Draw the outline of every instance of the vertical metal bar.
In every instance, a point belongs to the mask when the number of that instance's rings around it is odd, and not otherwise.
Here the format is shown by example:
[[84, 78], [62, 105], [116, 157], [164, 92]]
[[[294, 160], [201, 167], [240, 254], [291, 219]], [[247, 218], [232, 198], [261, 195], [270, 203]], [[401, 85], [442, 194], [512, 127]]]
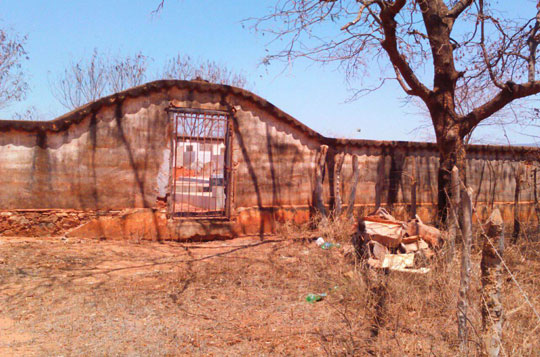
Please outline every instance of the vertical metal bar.
[[[201, 148], [202, 154], [202, 181], [198, 181], [198, 187], [197, 192], [198, 196], [200, 193], [201, 201], [204, 202], [206, 198], [206, 196], [204, 191], [205, 179], [205, 172], [204, 168], [206, 152], [206, 136], [205, 129], [206, 123], [207, 117], [206, 119], [206, 114], [203, 114], [202, 121], [202, 136], [201, 134], [202, 140], [202, 144]], [[206, 209], [204, 205], [203, 207], [199, 207], [201, 211], [205, 211]], [[201, 191], [199, 194], [199, 190]]]
[[188, 120], [189, 120], [188, 116], [184, 113], [182, 113], [183, 131], [182, 133], [183, 137], [183, 151], [184, 151], [183, 155], [182, 178], [182, 190], [181, 197], [182, 197], [181, 204], [181, 215], [185, 215], [185, 210], [184, 206], [185, 202], [185, 195], [186, 175], [187, 171], [186, 170], [185, 154], [187, 145], [188, 143], [186, 138], [186, 134], [188, 131]]
[[[199, 208], [196, 204], [198, 179], [199, 173], [200, 154], [201, 146], [200, 141], [195, 137], [194, 141], [196, 149], [194, 154], [195, 158], [195, 164], [192, 174], [194, 175], [190, 182], [191, 184], [190, 189], [191, 187], [190, 202], [191, 204], [190, 208], [195, 212], [199, 212]], [[196, 134], [198, 136], [200, 132], [200, 126], [201, 122], [200, 117], [197, 113], [195, 117]]]
[[231, 212], [232, 192], [232, 132], [233, 134], [232, 126], [232, 122], [227, 115], [225, 118], [225, 138], [224, 142], [225, 146], [223, 162], [224, 189], [225, 198], [224, 207], [224, 215], [230, 216]]
[[[204, 148], [205, 150], [204, 143], [204, 130], [206, 113], [199, 116], [199, 124], [201, 132], [198, 138], [199, 146], [198, 157], [198, 161], [201, 165], [202, 176], [200, 171], [197, 171], [197, 181], [195, 182], [196, 186], [196, 194], [197, 198], [199, 197], [203, 197], [202, 194], [200, 196], [199, 190], [202, 190], [201, 183], [199, 178], [201, 175], [204, 181]], [[197, 206], [197, 211], [202, 212], [205, 208], [200, 205]], [[200, 158], [202, 153], [202, 159]]]
[[[188, 177], [187, 181], [188, 185], [187, 202], [187, 210], [191, 210], [191, 182], [192, 176], [191, 178], [192, 171], [193, 170], [189, 169], [185, 171], [187, 173]], [[194, 156], [195, 145], [193, 145], [193, 141], [194, 140], [190, 139], [190, 144], [191, 150], [189, 155], [190, 157], [190, 166], [192, 166], [191, 158]], [[194, 123], [190, 114], [186, 114], [186, 117], [190, 116], [189, 117], [192, 128], [194, 128], [196, 124], [197, 123]], [[193, 134], [193, 129], [191, 131]]]
[[184, 203], [185, 199], [186, 177], [186, 155], [188, 144], [186, 139], [187, 127], [187, 121], [188, 119], [185, 113], [181, 113], [182, 125], [182, 141], [183, 145], [182, 152], [183, 158], [182, 162], [181, 181], [181, 200], [180, 205], [181, 215], [184, 215]]
[[[219, 127], [219, 116], [216, 116], [212, 119], [214, 119], [213, 124], [211, 128], [210, 135], [212, 136], [213, 142], [213, 150], [217, 144], [218, 147], [220, 142], [215, 140], [218, 135]], [[216, 185], [216, 186], [215, 190], [216, 194], [213, 198], [213, 210], [217, 215], [218, 207], [218, 186]], [[215, 176], [215, 182], [216, 184], [218, 183], [219, 179], [218, 175], [216, 173]], [[218, 160], [218, 158], [214, 157], [214, 161]]]
[[[221, 214], [225, 213], [225, 183], [226, 178], [225, 169], [225, 151], [221, 156], [221, 146], [219, 149], [219, 164], [221, 164], [221, 175], [223, 179], [221, 191], [221, 196], [220, 205], [219, 209]], [[220, 143], [222, 143], [226, 146], [227, 145], [226, 141], [226, 123], [227, 117], [220, 115], [220, 124], [219, 129]]]
[[[217, 136], [216, 133], [216, 127], [219, 127], [219, 116], [215, 116], [213, 119], [212, 125], [209, 131], [209, 135], [211, 135], [212, 136], [213, 142], [212, 150], [214, 150], [215, 146], [218, 145], [215, 137]], [[217, 208], [218, 198], [218, 186], [216, 185], [215, 191], [216, 193], [215, 198], [213, 194], [212, 196], [213, 206], [213, 211], [214, 211], [216, 215], [218, 210]], [[219, 176], [215, 175], [215, 183], [217, 184], [219, 180]], [[216, 157], [214, 157], [214, 162], [216, 159]]]
[[209, 129], [209, 135], [212, 139], [212, 161], [211, 170], [214, 177], [215, 190], [215, 194], [213, 189], [212, 194], [213, 208], [214, 214], [218, 214], [218, 194], [219, 188], [218, 190], [219, 177], [215, 171], [214, 173], [214, 162], [220, 157], [213, 154], [217, 145], [219, 147], [219, 143], [216, 139], [216, 127], [219, 127], [219, 116], [214, 114], [211, 127]]
[[173, 174], [173, 178], [174, 184], [173, 182], [172, 203], [172, 213], [173, 217], [176, 212], [176, 199], [177, 191], [176, 193], [177, 186], [177, 182], [176, 184], [177, 178], [177, 161], [178, 139], [178, 114], [174, 112], [173, 117], [175, 122], [174, 141], [173, 147], [174, 151], [174, 159]]
[[228, 202], [227, 204], [228, 196], [228, 188], [227, 188], [229, 180], [229, 175], [227, 169], [229, 165], [227, 161], [228, 150], [229, 144], [228, 139], [229, 141], [228, 128], [228, 117], [224, 115], [223, 120], [223, 136], [224, 150], [222, 159], [223, 191], [224, 198], [223, 199], [223, 207], [222, 209], [223, 215], [226, 215], [228, 211]]
[[212, 174], [212, 166], [213, 154], [212, 156], [213, 145], [211, 135], [211, 129], [213, 124], [212, 119], [212, 114], [206, 114], [207, 116], [206, 121], [207, 119], [207, 124], [205, 128], [204, 138], [205, 144], [205, 149], [207, 145], [210, 147], [208, 165], [209, 172], [208, 175], [208, 190], [207, 194], [208, 200], [206, 211], [211, 211], [211, 203], [213, 199]]
[[[198, 170], [199, 158], [201, 148], [200, 141], [196, 138], [194, 138], [194, 161], [195, 165], [193, 170], [191, 173], [192, 176], [190, 182], [190, 205], [189, 209], [194, 212], [197, 213], [199, 209], [196, 204], [197, 186], [198, 174], [199, 174]], [[194, 125], [196, 129], [195, 133], [196, 133], [197, 138], [200, 132], [200, 117], [197, 113], [194, 116]]]

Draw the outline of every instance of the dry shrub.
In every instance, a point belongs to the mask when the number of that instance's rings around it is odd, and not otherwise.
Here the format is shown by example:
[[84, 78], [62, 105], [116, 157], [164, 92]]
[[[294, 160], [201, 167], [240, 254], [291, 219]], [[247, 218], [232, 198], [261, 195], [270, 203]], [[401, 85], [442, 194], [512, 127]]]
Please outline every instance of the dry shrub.
[[[537, 237], [530, 236], [534, 241], [521, 240], [515, 245], [510, 245], [505, 249], [504, 258], [506, 264], [517, 282], [516, 284], [509, 273], [505, 271], [502, 294], [503, 304], [505, 312], [505, 319], [503, 327], [503, 341], [506, 354], [510, 356], [516, 355], [527, 356], [537, 355], [540, 350], [540, 341], [538, 337], [540, 330], [540, 323], [525, 298], [524, 293], [535, 308], [537, 312], [540, 311], [540, 243]], [[523, 291], [519, 290], [518, 283]]]
[[312, 238], [323, 237], [326, 241], [343, 244], [346, 243], [350, 243], [350, 238], [356, 228], [356, 224], [354, 218], [348, 218], [344, 216], [337, 216], [332, 213], [327, 217], [323, 216], [318, 212], [311, 217], [309, 221], [301, 224], [294, 223], [293, 221], [289, 221], [281, 222], [277, 228], [276, 231], [279, 236], [286, 238]]
[[325, 217], [320, 220], [316, 228], [316, 233], [327, 241], [335, 242], [340, 243], [349, 243], [352, 235], [356, 227], [355, 221], [351, 218], [351, 220], [343, 216], [338, 216], [330, 215], [329, 217]]
[[313, 228], [316, 224], [315, 218], [311, 217], [309, 221], [302, 223], [297, 223], [291, 220], [289, 220], [277, 223], [275, 231], [278, 236], [286, 239], [289, 238], [313, 238], [316, 234]]

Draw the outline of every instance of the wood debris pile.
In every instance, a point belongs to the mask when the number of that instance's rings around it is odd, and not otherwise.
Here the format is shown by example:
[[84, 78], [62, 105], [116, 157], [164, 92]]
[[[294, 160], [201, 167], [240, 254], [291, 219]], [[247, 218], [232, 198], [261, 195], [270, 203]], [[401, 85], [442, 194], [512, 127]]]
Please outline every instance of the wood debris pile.
[[406, 222], [397, 220], [384, 209], [379, 208], [376, 212], [359, 220], [357, 231], [353, 239], [353, 243], [358, 253], [367, 260], [368, 265], [374, 268], [387, 268], [393, 270], [421, 273], [425, 273], [430, 270], [425, 266], [442, 244], [441, 232], [437, 228], [424, 224], [419, 217]]

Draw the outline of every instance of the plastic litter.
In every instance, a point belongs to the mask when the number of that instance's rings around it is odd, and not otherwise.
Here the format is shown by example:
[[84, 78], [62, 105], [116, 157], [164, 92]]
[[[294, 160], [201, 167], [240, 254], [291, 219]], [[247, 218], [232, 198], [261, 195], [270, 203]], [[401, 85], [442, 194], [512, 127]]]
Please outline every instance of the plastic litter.
[[327, 295], [326, 293], [314, 294], [316, 293], [311, 293], [307, 295], [305, 299], [307, 302], [312, 303], [319, 301], [326, 297]]
[[321, 245], [321, 248], [327, 250], [332, 248], [334, 247], [339, 248], [342, 246], [338, 243], [334, 243], [326, 242]]
[[325, 241], [322, 237], [318, 237], [316, 241], [314, 242], [319, 246], [320, 246], [324, 244], [325, 242]]

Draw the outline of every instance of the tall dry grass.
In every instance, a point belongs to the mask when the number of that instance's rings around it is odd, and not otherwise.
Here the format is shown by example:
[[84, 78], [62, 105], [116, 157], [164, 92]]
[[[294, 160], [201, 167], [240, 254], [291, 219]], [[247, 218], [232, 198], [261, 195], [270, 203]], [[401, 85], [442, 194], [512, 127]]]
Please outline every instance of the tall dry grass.
[[[431, 271], [426, 274], [416, 274], [370, 269], [351, 255], [350, 236], [355, 227], [352, 220], [316, 217], [315, 221], [302, 226], [287, 225], [282, 233], [287, 236], [322, 237], [328, 241], [339, 242], [344, 245], [342, 266], [329, 265], [326, 256], [314, 256], [311, 263], [321, 268], [316, 270], [319, 278], [330, 284], [330, 280], [339, 287], [339, 293], [331, 294], [327, 300], [341, 321], [341, 333], [328, 333], [332, 328], [321, 329], [320, 340], [325, 352], [330, 355], [422, 356], [426, 355], [445, 356], [458, 354], [459, 341], [457, 335], [457, 300], [460, 277], [460, 244], [452, 261], [448, 264], [439, 255], [431, 264]], [[505, 314], [501, 356], [540, 356], [540, 323], [525, 300], [524, 292], [536, 310], [540, 309], [540, 239], [536, 225], [524, 229], [516, 244], [511, 244], [511, 233], [505, 234], [506, 246], [503, 256], [506, 264], [519, 284], [519, 288], [506, 270], [503, 277], [502, 296]], [[475, 230], [472, 258], [472, 269], [469, 314], [469, 350], [472, 355], [482, 355], [481, 336], [482, 332], [480, 267], [482, 238], [479, 228]]]

